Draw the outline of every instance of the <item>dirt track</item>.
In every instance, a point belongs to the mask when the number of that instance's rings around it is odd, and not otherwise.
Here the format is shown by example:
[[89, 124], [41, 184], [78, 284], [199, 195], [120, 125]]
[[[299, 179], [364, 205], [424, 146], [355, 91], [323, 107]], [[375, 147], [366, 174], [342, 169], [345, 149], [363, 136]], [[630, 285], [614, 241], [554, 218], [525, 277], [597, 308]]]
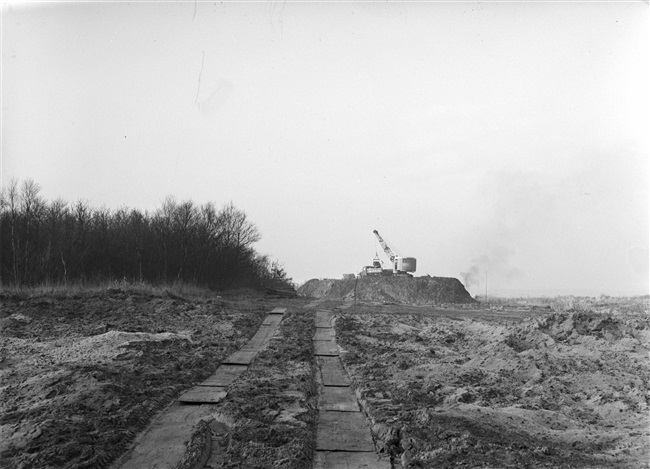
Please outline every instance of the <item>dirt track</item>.
[[[650, 326], [647, 301], [610, 302], [558, 313], [542, 308], [503, 307], [484, 310], [467, 307], [434, 308], [368, 304], [344, 310], [340, 301], [323, 301], [320, 306], [337, 312], [336, 328], [343, 359], [370, 424], [377, 449], [391, 456], [393, 467], [647, 467], [650, 454], [648, 423]], [[68, 297], [1, 298], [0, 321], [3, 327], [1, 373], [2, 380], [1, 467], [106, 467], [122, 453], [156, 413], [187, 388], [211, 375], [219, 361], [249, 340], [269, 310], [281, 304], [291, 311], [278, 336], [234, 387], [219, 409], [220, 421], [213, 429], [223, 442], [211, 459], [212, 467], [309, 467], [316, 423], [314, 362], [309, 349], [314, 328], [303, 300], [190, 298], [116, 290]]]

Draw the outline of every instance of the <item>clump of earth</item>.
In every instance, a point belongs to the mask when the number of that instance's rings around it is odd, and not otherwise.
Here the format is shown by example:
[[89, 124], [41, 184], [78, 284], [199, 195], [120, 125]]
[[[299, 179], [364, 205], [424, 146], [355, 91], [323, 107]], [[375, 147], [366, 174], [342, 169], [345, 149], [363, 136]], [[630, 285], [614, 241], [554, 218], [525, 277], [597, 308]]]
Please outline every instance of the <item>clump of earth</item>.
[[415, 277], [405, 276], [368, 276], [355, 279], [313, 279], [308, 281], [297, 290], [300, 295], [322, 299], [337, 300], [354, 300], [356, 295], [356, 301], [390, 303], [401, 303], [415, 305], [454, 304], [470, 304], [476, 302], [457, 278], [424, 276]]

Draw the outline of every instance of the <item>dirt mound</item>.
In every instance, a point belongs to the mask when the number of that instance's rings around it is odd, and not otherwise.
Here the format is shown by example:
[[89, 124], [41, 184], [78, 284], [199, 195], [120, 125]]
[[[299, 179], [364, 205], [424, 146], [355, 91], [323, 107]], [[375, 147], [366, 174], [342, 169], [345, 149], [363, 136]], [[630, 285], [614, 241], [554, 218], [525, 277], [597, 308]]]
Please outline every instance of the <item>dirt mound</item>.
[[361, 277], [357, 279], [344, 279], [340, 280], [332, 279], [313, 279], [308, 281], [297, 290], [300, 295], [316, 298], [354, 300], [356, 283], [356, 299], [360, 301], [366, 301], [390, 303], [402, 303], [418, 305], [448, 303], [474, 303], [475, 301], [466, 290], [459, 280], [454, 278], [425, 276], [419, 277], [399, 276], [391, 277]]

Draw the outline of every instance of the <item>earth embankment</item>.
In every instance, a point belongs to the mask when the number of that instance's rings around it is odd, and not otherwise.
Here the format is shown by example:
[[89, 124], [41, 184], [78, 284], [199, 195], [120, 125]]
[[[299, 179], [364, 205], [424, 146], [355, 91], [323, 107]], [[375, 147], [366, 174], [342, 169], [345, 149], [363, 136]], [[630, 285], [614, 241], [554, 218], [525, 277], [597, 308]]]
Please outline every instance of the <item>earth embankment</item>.
[[367, 276], [356, 279], [311, 279], [297, 290], [300, 295], [316, 298], [335, 300], [336, 299], [351, 300], [355, 298], [355, 283], [356, 285], [356, 299], [360, 301], [399, 303], [419, 305], [449, 303], [464, 304], [475, 303], [475, 301], [457, 278], [423, 276], [419, 277], [401, 276]]

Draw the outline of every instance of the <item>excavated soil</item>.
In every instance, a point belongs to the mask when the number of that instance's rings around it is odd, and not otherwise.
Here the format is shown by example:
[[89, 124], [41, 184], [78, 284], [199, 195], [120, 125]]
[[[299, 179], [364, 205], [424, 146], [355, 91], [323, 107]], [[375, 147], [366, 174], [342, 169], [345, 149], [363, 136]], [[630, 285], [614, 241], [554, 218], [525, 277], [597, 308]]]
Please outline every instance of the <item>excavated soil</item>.
[[5, 295], [0, 298], [0, 322], [2, 329], [0, 364], [0, 468], [105, 467], [127, 449], [137, 433], [144, 429], [154, 415], [172, 401], [184, 390], [212, 374], [221, 360], [242, 346], [256, 331], [268, 311], [268, 305], [253, 300], [231, 301], [214, 298], [187, 299], [171, 294], [146, 294], [118, 289], [58, 298], [43, 296], [32, 298]]
[[[649, 405], [650, 401], [650, 316], [647, 298], [624, 300], [569, 299], [527, 307], [511, 302], [489, 308], [473, 304], [427, 306], [388, 304], [394, 301], [382, 294], [354, 307], [340, 299], [323, 299], [318, 308], [330, 308], [337, 317], [335, 324], [342, 355], [378, 450], [390, 455], [392, 467], [591, 468], [648, 468], [650, 457]], [[183, 469], [191, 467], [209, 438], [213, 444], [207, 467], [312, 467], [317, 413], [316, 372], [313, 355], [314, 316], [304, 299], [280, 300], [248, 296], [240, 298], [184, 298], [171, 294], [148, 294], [124, 289], [60, 297], [46, 296], [28, 297], [0, 296], [1, 351], [0, 358], [0, 468], [66, 468], [107, 467], [123, 453], [154, 416], [188, 388], [211, 375], [222, 359], [241, 347], [254, 334], [269, 311], [278, 306], [289, 308], [275, 337], [238, 380], [189, 442]]]
[[339, 300], [354, 300], [356, 295], [356, 301], [419, 305], [458, 304], [471, 304], [476, 302], [466, 290], [460, 281], [454, 278], [425, 276], [419, 277], [405, 276], [368, 276], [355, 279], [344, 279], [340, 280], [332, 279], [311, 279], [298, 289], [298, 293], [303, 296], [322, 299]]
[[229, 388], [227, 397], [220, 403], [212, 407], [211, 411], [222, 429], [222, 434], [213, 448], [213, 454], [206, 467], [265, 469], [269, 468], [308, 469], [312, 467], [316, 435], [317, 411], [317, 390], [315, 386], [316, 365], [314, 360], [312, 340], [315, 330], [313, 313], [298, 312], [286, 314], [278, 331], [265, 350], [258, 355], [245, 374]]
[[650, 401], [650, 318], [646, 301], [613, 307], [609, 306], [586, 311], [546, 312], [535, 309], [515, 311], [505, 308], [478, 313], [474, 311], [384, 308], [381, 312], [369, 307], [350, 310], [337, 320], [336, 325], [343, 361], [351, 375], [363, 408], [373, 425], [372, 432], [379, 449], [391, 456], [393, 467], [449, 468], [453, 467], [532, 468], [648, 468], [650, 459], [650, 435], [648, 405]]

